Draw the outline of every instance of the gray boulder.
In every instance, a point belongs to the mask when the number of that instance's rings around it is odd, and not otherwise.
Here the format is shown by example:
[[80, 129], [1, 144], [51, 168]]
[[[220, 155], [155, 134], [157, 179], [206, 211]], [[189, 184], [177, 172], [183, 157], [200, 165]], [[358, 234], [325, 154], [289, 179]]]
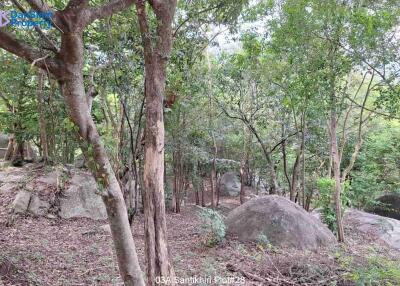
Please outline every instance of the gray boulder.
[[372, 235], [377, 236], [381, 240], [387, 243], [392, 248], [400, 250], [400, 221], [394, 219], [372, 214], [365, 212], [353, 209], [349, 209], [345, 211], [344, 220], [344, 225], [351, 225], [359, 231], [368, 235]]
[[106, 219], [107, 215], [105, 206], [100, 195], [96, 193], [97, 189], [97, 185], [93, 177], [86, 173], [79, 173], [74, 175], [69, 183], [70, 185], [68, 189], [64, 191], [60, 199], [60, 210], [59, 214], [61, 218], [90, 218], [96, 220]]
[[12, 204], [12, 206], [13, 212], [19, 214], [26, 213], [28, 209], [31, 198], [31, 192], [26, 191], [22, 190], [24, 191], [20, 191], [16, 196]]
[[231, 196], [235, 197], [239, 195], [240, 193], [240, 182], [238, 174], [234, 172], [228, 172], [221, 176], [221, 177], [218, 183], [219, 191], [221, 196]]
[[50, 204], [46, 201], [41, 200], [37, 195], [25, 190], [21, 190], [16, 196], [12, 204], [12, 209], [14, 213], [18, 214], [22, 214], [29, 213], [38, 216], [43, 216], [47, 214], [50, 207]]
[[34, 215], [39, 216], [44, 216], [47, 214], [50, 207], [50, 203], [46, 201], [42, 200], [37, 196], [32, 194], [28, 209], [28, 212]]
[[275, 195], [271, 195], [253, 199], [236, 208], [230, 212], [226, 220], [227, 228], [229, 233], [237, 235], [240, 241], [257, 241], [262, 238], [266, 237], [273, 246], [295, 248], [305, 250], [315, 250], [321, 247], [333, 245], [337, 242], [332, 232], [315, 217], [307, 212], [301, 207], [285, 198]]

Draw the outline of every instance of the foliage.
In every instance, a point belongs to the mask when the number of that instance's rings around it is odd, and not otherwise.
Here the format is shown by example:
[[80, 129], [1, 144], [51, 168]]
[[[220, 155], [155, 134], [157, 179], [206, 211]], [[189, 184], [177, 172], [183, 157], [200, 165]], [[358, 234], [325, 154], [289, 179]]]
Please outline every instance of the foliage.
[[203, 243], [207, 246], [212, 247], [216, 245], [221, 242], [224, 238], [226, 233], [226, 226], [223, 218], [216, 210], [205, 208], [203, 208], [199, 215], [201, 222], [201, 230], [203, 237]]
[[368, 259], [367, 265], [362, 267], [356, 268], [350, 273], [350, 278], [355, 282], [357, 286], [391, 286], [400, 285], [400, 266], [398, 262], [389, 260], [383, 257], [377, 256], [373, 256]]
[[352, 199], [357, 207], [367, 207], [374, 203], [375, 198], [381, 194], [387, 192], [400, 192], [400, 183], [398, 179], [400, 176], [400, 125], [398, 122], [379, 122], [371, 133], [367, 137], [352, 175]]
[[[334, 179], [324, 177], [326, 178], [321, 178], [317, 180], [317, 185], [319, 192], [319, 197], [316, 202], [316, 206], [322, 208], [322, 218], [324, 222], [333, 232], [337, 231], [336, 217], [335, 206], [332, 199], [333, 189], [335, 185]], [[341, 198], [342, 202], [342, 214], [346, 207], [350, 205], [349, 194], [348, 196], [350, 187], [348, 182], [346, 182], [343, 189]]]

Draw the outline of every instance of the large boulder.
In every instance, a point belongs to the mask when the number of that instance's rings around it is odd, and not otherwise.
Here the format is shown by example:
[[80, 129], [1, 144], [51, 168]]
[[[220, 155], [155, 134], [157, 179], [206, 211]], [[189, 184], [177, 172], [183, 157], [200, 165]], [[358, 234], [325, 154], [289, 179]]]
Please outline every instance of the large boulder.
[[107, 217], [106, 209], [101, 196], [97, 194], [97, 185], [94, 179], [90, 174], [84, 173], [77, 173], [71, 179], [69, 188], [63, 192], [59, 200], [60, 202], [60, 211], [59, 213], [60, 217], [68, 219], [71, 218], [89, 218], [97, 220], [106, 219]]
[[224, 174], [223, 174], [219, 180], [218, 184], [219, 190], [221, 196], [232, 196], [234, 197], [239, 195], [240, 193], [240, 182], [238, 174], [234, 172], [228, 172]]
[[369, 236], [375, 236], [385, 242], [390, 246], [396, 249], [400, 250], [400, 221], [394, 219], [381, 216], [353, 209], [349, 209], [345, 211], [344, 220], [344, 224], [353, 226], [359, 231], [368, 235]]
[[336, 239], [330, 230], [316, 218], [307, 212], [301, 207], [285, 198], [275, 195], [271, 195], [252, 199], [230, 212], [226, 220], [228, 232], [238, 236], [239, 240], [244, 241], [255, 241], [266, 237], [272, 245], [282, 247], [289, 247], [306, 250], [315, 250], [321, 247], [335, 244]]
[[392, 218], [399, 220], [400, 220], [400, 193], [392, 193], [390, 194], [386, 194], [378, 198], [379, 205], [377, 205], [370, 209], [368, 209], [368, 211], [381, 216]]

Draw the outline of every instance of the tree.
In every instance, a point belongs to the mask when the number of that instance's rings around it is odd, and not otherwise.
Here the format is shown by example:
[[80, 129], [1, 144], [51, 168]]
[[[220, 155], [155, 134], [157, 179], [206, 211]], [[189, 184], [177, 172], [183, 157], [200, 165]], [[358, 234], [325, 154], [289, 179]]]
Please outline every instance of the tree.
[[[118, 260], [119, 269], [125, 285], [144, 285], [144, 280], [140, 269], [133, 239], [130, 228], [126, 209], [121, 190], [112, 168], [92, 117], [90, 107], [93, 99], [90, 94], [86, 94], [83, 75], [84, 51], [83, 32], [85, 28], [95, 20], [104, 18], [127, 8], [133, 4], [133, 0], [118, 0], [96, 7], [89, 6], [89, 1], [70, 0], [62, 11], [55, 11], [42, 1], [30, 0], [28, 2], [31, 8], [41, 12], [51, 12], [55, 14], [52, 20], [53, 25], [61, 32], [60, 39], [61, 44], [59, 49], [53, 44], [52, 53], [46, 55], [38, 49], [33, 48], [23, 41], [16, 38], [1, 28], [0, 33], [0, 47], [20, 57], [44, 70], [49, 72], [57, 79], [69, 110], [69, 115], [73, 123], [77, 126], [80, 138], [85, 142], [90, 155], [95, 163], [92, 167], [92, 171], [102, 192], [104, 202], [106, 206]], [[49, 39], [45, 37], [43, 41], [49, 43]]]

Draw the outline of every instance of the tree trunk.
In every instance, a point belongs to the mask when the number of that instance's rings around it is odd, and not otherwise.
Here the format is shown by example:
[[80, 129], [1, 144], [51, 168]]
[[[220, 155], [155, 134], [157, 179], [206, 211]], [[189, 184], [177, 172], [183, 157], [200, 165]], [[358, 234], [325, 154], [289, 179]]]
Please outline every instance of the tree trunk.
[[302, 142], [301, 143], [301, 158], [302, 164], [301, 177], [301, 186], [302, 204], [303, 208], [305, 208], [306, 202], [306, 172], [305, 174], [306, 170], [305, 149], [305, 132], [306, 128], [305, 123], [305, 114], [303, 117]]
[[95, 161], [92, 165], [92, 171], [102, 192], [102, 197], [107, 209], [108, 217], [118, 261], [120, 273], [125, 285], [140, 286], [145, 285], [142, 275], [128, 219], [127, 211], [121, 190], [114, 173], [105, 150], [90, 113], [88, 102], [85, 92], [82, 70], [83, 70], [83, 48], [82, 33], [66, 33], [62, 35], [62, 44], [60, 53], [60, 57], [65, 67], [65, 73], [60, 83], [62, 93], [65, 98], [71, 120], [79, 127], [79, 134], [82, 139], [88, 143], [90, 160]]
[[202, 207], [206, 207], [205, 198], [205, 187], [204, 180], [205, 179], [201, 178], [201, 205]]
[[335, 204], [336, 219], [338, 236], [338, 242], [344, 242], [344, 231], [342, 222], [341, 191], [340, 161], [339, 154], [337, 139], [337, 125], [336, 102], [336, 97], [334, 89], [334, 78], [331, 82], [332, 93], [331, 96], [331, 104], [330, 121], [329, 128], [330, 134], [331, 156], [333, 164], [333, 171], [335, 183], [335, 189], [333, 197]]
[[16, 140], [17, 141], [14, 145], [13, 154], [12, 152], [12, 157], [11, 162], [12, 160], [12, 165], [15, 166], [19, 167], [23, 165], [24, 161], [24, 141], [20, 141]]
[[240, 204], [243, 204], [245, 201], [245, 188], [244, 188], [246, 180], [245, 177], [245, 173], [244, 168], [245, 167], [241, 166], [240, 171], [240, 183], [241, 181], [240, 190]]
[[294, 202], [297, 194], [297, 189], [299, 172], [299, 168], [300, 164], [299, 163], [300, 155], [300, 151], [297, 152], [297, 153], [295, 162], [293, 166], [293, 170], [292, 174], [290, 194], [290, 200]]
[[216, 203], [216, 193], [214, 181], [214, 170], [211, 170], [210, 179], [211, 195], [211, 208], [213, 208], [214, 210]]
[[148, 283], [155, 286], [156, 277], [173, 278], [174, 274], [173, 268], [169, 261], [167, 242], [165, 212], [164, 189], [163, 181], [164, 173], [164, 132], [163, 109], [163, 96], [165, 89], [165, 75], [162, 71], [160, 66], [153, 63], [146, 65], [146, 85], [145, 89], [146, 103], [145, 153], [144, 176], [144, 187], [145, 191], [144, 198], [145, 227], [147, 267]]
[[220, 200], [220, 175], [219, 171], [216, 175], [216, 194], [217, 198], [216, 205], [219, 206]]
[[145, 70], [146, 125], [145, 134], [144, 199], [145, 226], [147, 269], [148, 285], [156, 285], [156, 276], [171, 280], [170, 285], [174, 285], [175, 275], [173, 267], [169, 259], [166, 226], [163, 178], [164, 174], [164, 132], [163, 101], [165, 93], [167, 59], [171, 55], [172, 43], [172, 24], [176, 7], [176, 0], [166, 1], [148, 1], [157, 19], [156, 37], [149, 37], [153, 32], [150, 27], [147, 14], [145, 1], [135, 1], [144, 54]]
[[193, 182], [193, 184], [195, 191], [195, 203], [196, 205], [200, 205], [199, 189], [199, 184], [195, 184], [195, 182]]
[[38, 70], [38, 88], [37, 92], [38, 110], [39, 118], [40, 138], [41, 154], [43, 162], [47, 162], [49, 158], [48, 150], [47, 135], [45, 116], [44, 111], [45, 113], [44, 107], [43, 90], [44, 78], [45, 74], [42, 70]]
[[9, 140], [6, 152], [4, 158], [5, 161], [9, 161], [13, 158], [12, 157], [14, 150], [15, 138], [14, 134], [12, 134], [9, 136]]

